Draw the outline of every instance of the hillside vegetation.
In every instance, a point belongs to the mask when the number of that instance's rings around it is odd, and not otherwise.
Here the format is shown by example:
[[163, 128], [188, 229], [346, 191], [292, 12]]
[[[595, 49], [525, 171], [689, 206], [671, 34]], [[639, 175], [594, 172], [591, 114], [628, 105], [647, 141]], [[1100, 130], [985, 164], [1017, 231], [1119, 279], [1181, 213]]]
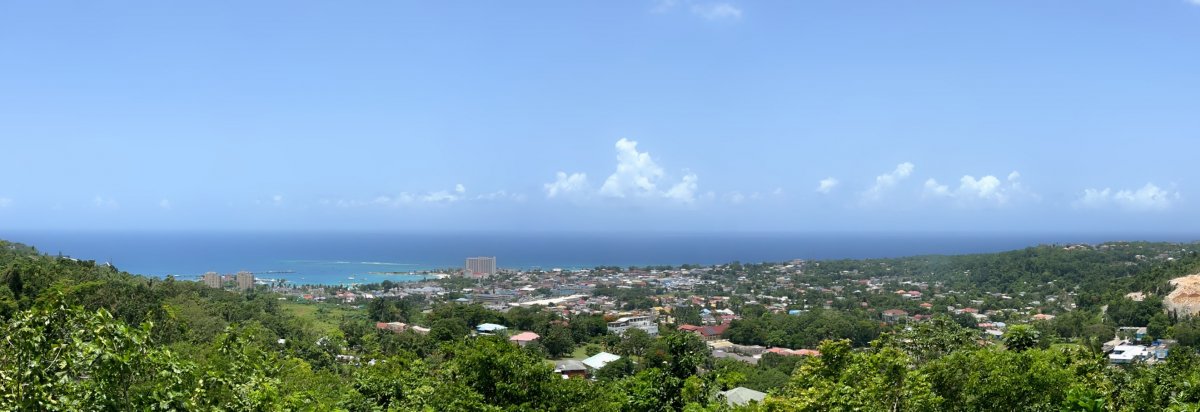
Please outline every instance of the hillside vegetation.
[[[497, 313], [476, 305], [428, 304], [419, 300], [378, 300], [359, 313], [332, 314], [294, 307], [262, 289], [242, 294], [207, 288], [198, 283], [140, 277], [92, 262], [44, 255], [29, 246], [0, 241], [0, 316], [4, 323], [0, 348], [0, 410], [445, 411], [1093, 411], [1200, 410], [1200, 360], [1184, 338], [1166, 362], [1113, 367], [1093, 348], [1050, 337], [1056, 325], [1014, 325], [1000, 342], [981, 342], [977, 331], [945, 315], [909, 325], [845, 339], [818, 326], [841, 320], [819, 311], [803, 321], [807, 331], [792, 337], [777, 329], [796, 326], [790, 320], [768, 321], [769, 313], [754, 314], [767, 339], [789, 339], [816, 345], [822, 356], [784, 359], [769, 354], [754, 366], [713, 357], [696, 334], [669, 332], [654, 340], [631, 333], [622, 338], [605, 333], [601, 317], [565, 318], [536, 308]], [[864, 273], [872, 268], [966, 288], [1018, 292], [1051, 282], [1079, 292], [1079, 313], [1092, 318], [1107, 301], [1110, 311], [1138, 322], [1153, 302], [1113, 308], [1114, 299], [1136, 289], [1161, 296], [1171, 289], [1166, 280], [1195, 270], [1195, 253], [1178, 260], [1127, 264], [1138, 259], [1121, 250], [1072, 253], [1053, 246], [991, 255], [913, 258], [887, 261], [822, 261], [821, 270], [838, 277], [845, 269]], [[627, 356], [597, 372], [595, 380], [562, 379], [545, 360], [554, 340], [566, 341], [565, 354], [571, 354], [573, 342], [583, 342]], [[491, 321], [545, 332], [547, 344], [519, 347], [499, 337], [468, 337], [470, 325]], [[739, 386], [759, 387], [770, 393], [762, 404], [729, 407], [716, 393]], [[375, 329], [373, 320], [419, 321], [432, 327], [428, 335]], [[1167, 333], [1187, 334], [1191, 319], [1171, 319]], [[829, 337], [817, 343], [811, 334]]]

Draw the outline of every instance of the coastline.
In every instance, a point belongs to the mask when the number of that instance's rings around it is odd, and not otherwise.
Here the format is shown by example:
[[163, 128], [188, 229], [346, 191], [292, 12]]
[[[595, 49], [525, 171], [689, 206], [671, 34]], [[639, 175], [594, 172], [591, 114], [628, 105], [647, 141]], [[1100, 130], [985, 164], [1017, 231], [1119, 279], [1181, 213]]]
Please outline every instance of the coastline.
[[139, 275], [193, 279], [211, 270], [219, 273], [252, 272], [293, 272], [282, 276], [262, 276], [283, 279], [296, 284], [337, 284], [426, 281], [427, 277], [419, 275], [460, 268], [467, 256], [497, 256], [498, 267], [510, 269], [578, 269], [602, 266], [651, 266], [692, 264], [707, 265], [737, 262], [776, 262], [794, 259], [819, 260], [885, 258], [924, 255], [948, 255], [1001, 252], [1043, 244], [1068, 244], [1131, 240], [1182, 242], [1195, 241], [1199, 236], [1172, 234], [1149, 235], [1123, 234], [917, 233], [733, 233], [716, 234], [656, 233], [636, 235], [604, 233], [546, 234], [443, 234], [307, 232], [238, 232], [216, 233], [166, 232], [33, 232], [3, 231], [0, 238], [37, 246], [41, 252], [110, 263], [122, 270]]

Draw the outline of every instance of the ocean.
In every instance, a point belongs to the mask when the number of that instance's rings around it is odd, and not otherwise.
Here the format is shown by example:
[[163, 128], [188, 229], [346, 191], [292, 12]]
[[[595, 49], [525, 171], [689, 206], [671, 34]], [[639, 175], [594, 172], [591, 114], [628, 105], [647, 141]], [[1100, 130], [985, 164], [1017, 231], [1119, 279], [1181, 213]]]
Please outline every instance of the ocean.
[[1197, 238], [1177, 235], [901, 233], [874, 234], [864, 233], [815, 234], [750, 233], [420, 233], [286, 232], [20, 232], [0, 230], [0, 239], [30, 244], [45, 253], [105, 262], [132, 273], [162, 277], [173, 275], [180, 279], [194, 279], [208, 271], [231, 273], [244, 270], [260, 273], [258, 278], [283, 279], [296, 284], [347, 284], [392, 281], [413, 281], [425, 278], [417, 272], [461, 267], [468, 256], [496, 256], [498, 267], [518, 269], [541, 268], [589, 268], [601, 265], [630, 266], [728, 263], [733, 261], [750, 262], [774, 262], [798, 259], [880, 258], [930, 254], [986, 253], [1017, 249], [1044, 243], [1095, 243], [1118, 240], [1193, 241]]

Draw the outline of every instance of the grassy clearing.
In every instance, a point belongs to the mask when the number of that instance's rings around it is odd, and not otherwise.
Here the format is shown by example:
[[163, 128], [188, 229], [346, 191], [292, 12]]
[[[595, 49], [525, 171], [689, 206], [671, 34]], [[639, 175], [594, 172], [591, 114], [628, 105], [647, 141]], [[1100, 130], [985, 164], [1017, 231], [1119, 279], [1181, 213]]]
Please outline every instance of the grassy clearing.
[[1050, 349], [1058, 350], [1075, 349], [1081, 350], [1085, 350], [1088, 348], [1083, 345], [1075, 343], [1057, 343], [1050, 345]]
[[585, 359], [589, 357], [585, 352], [585, 345], [581, 345], [576, 347], [570, 356], [563, 359], [570, 359], [581, 360]]
[[334, 304], [323, 303], [301, 302], [288, 300], [280, 302], [283, 310], [298, 318], [309, 321], [316, 330], [322, 333], [330, 333], [337, 330], [339, 325], [344, 317], [361, 317], [365, 315], [362, 311]]

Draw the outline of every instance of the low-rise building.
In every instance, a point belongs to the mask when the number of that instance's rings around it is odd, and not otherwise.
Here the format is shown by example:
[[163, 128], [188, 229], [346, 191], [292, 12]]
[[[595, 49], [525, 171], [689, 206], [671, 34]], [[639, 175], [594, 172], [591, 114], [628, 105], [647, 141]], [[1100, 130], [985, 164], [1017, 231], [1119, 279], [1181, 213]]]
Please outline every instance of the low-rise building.
[[555, 368], [554, 372], [561, 375], [564, 379], [571, 378], [586, 378], [588, 374], [587, 366], [583, 363], [581, 361], [568, 359], [555, 362]]
[[793, 350], [785, 348], [771, 348], [766, 350], [766, 353], [770, 353], [782, 356], [820, 356], [820, 352], [816, 350], [806, 349], [799, 349]]
[[757, 403], [762, 402], [766, 398], [766, 393], [743, 387], [737, 387], [726, 391], [719, 392], [719, 396], [725, 399], [726, 404], [734, 407], [747, 405], [753, 402]]
[[891, 309], [883, 311], [882, 315], [883, 321], [890, 323], [894, 323], [905, 319], [909, 315], [906, 311], [899, 309]]
[[678, 327], [678, 330], [696, 333], [698, 335], [704, 340], [713, 340], [720, 339], [721, 336], [729, 327], [731, 323], [727, 322], [719, 325], [698, 326], [685, 324]]
[[608, 331], [622, 336], [628, 329], [640, 329], [652, 336], [657, 336], [659, 332], [657, 324], [648, 316], [634, 316], [632, 317], [623, 317], [608, 323]]
[[536, 341], [540, 339], [540, 335], [536, 333], [532, 332], [524, 332], [511, 336], [509, 340], [516, 343], [520, 346], [523, 347], [532, 342]]
[[507, 327], [503, 325], [488, 323], [484, 323], [476, 326], [476, 331], [481, 334], [499, 334], [507, 332]]
[[602, 368], [610, 363], [620, 359], [621, 356], [606, 352], [601, 352], [582, 361], [585, 366], [594, 371]]
[[1146, 360], [1150, 358], [1152, 354], [1146, 346], [1138, 345], [1117, 345], [1108, 356], [1110, 362], [1114, 364], [1127, 364]]

